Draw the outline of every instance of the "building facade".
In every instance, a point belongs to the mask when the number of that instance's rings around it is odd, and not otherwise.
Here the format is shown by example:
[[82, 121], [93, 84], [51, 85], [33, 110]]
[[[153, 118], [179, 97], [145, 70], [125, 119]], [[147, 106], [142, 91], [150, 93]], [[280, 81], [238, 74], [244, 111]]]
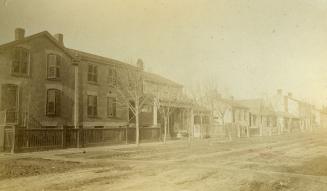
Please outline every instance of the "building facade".
[[46, 31], [26, 37], [24, 29], [15, 29], [15, 40], [0, 46], [0, 122], [8, 124], [17, 124], [25, 128], [46, 128], [67, 126], [69, 127], [100, 128], [125, 126], [135, 124], [135, 117], [131, 112], [132, 101], [120, 91], [119, 86], [130, 87], [133, 82], [131, 75], [137, 72], [142, 75], [140, 84], [142, 96], [147, 98], [141, 109], [140, 116], [140, 127], [160, 127], [160, 123], [163, 123], [158, 106], [155, 102], [155, 98], [160, 98], [160, 107], [171, 107], [173, 111], [169, 115], [169, 131], [172, 136], [176, 136], [179, 131], [186, 129], [186, 123], [191, 117], [190, 113], [192, 106], [183, 94], [183, 86], [175, 82], [156, 74], [145, 72], [142, 60], [139, 60], [136, 66], [108, 58], [65, 47], [62, 34], [52, 35]]

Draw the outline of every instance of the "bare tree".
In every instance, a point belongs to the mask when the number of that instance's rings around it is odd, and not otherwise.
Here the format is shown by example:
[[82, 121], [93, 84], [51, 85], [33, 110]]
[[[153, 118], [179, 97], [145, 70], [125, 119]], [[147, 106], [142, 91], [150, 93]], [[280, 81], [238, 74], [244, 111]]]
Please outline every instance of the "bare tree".
[[[150, 96], [145, 94], [143, 91], [143, 87], [144, 73], [142, 69], [138, 67], [128, 66], [124, 66], [126, 67], [123, 67], [119, 70], [120, 76], [117, 81], [117, 92], [123, 102], [122, 104], [125, 104], [133, 114], [135, 118], [135, 128], [136, 144], [139, 145], [140, 135], [140, 127], [139, 129], [140, 121], [140, 114], [142, 110], [143, 107], [149, 98]], [[116, 70], [117, 72], [117, 67]]]
[[178, 96], [174, 91], [173, 89], [167, 86], [165, 88], [167, 89], [162, 90], [162, 87], [159, 88], [157, 85], [154, 97], [154, 105], [155, 103], [158, 110], [162, 116], [164, 121], [164, 135], [163, 140], [164, 144], [166, 143], [167, 135], [168, 132], [169, 134], [169, 124], [170, 124], [169, 120], [170, 116], [174, 111], [175, 107], [174, 109], [173, 104], [177, 102], [178, 98]]

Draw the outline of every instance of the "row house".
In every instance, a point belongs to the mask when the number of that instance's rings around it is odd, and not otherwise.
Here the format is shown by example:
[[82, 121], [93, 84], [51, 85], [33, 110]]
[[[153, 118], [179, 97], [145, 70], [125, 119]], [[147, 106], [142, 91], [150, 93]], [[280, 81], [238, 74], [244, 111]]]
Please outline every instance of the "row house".
[[229, 135], [233, 137], [249, 136], [249, 131], [248, 127], [249, 121], [249, 108], [242, 104], [237, 101], [232, 97], [228, 99], [226, 98], [222, 98], [221, 95], [218, 95], [216, 100], [214, 101], [212, 110], [213, 120], [211, 131], [211, 135], [219, 137]]
[[[166, 122], [167, 124], [167, 132], [169, 138], [179, 138], [183, 136], [187, 136], [189, 134], [194, 135], [193, 131], [190, 127], [194, 125], [193, 104], [189, 98], [185, 96], [184, 91], [182, 85], [156, 74], [148, 72], [144, 74], [143, 86], [145, 94], [153, 98], [146, 104], [149, 106], [153, 105], [147, 111], [142, 113], [143, 123], [149, 124], [151, 120], [155, 126], [159, 124], [163, 133]], [[165, 114], [168, 119], [167, 121], [164, 120]], [[146, 123], [145, 118], [149, 119]]]
[[249, 109], [249, 118], [248, 123], [249, 127], [250, 135], [270, 135], [279, 131], [276, 127], [277, 117], [276, 119], [275, 113], [271, 105], [267, 100], [263, 99], [250, 99], [246, 100], [239, 100], [239, 103], [245, 106]]
[[[277, 90], [277, 95], [272, 96], [271, 100], [273, 107], [276, 112], [277, 118], [277, 124], [281, 131], [282, 132], [286, 132], [310, 129], [314, 126], [315, 116], [319, 121], [320, 116], [320, 112], [316, 111], [315, 107], [313, 105], [295, 98], [293, 97], [292, 93], [288, 93], [287, 95], [283, 95], [282, 90]], [[315, 113], [319, 115], [315, 115]]]
[[134, 117], [131, 113], [129, 105], [119, 90], [120, 85], [128, 87], [132, 84], [127, 71], [141, 72], [142, 76], [142, 92], [149, 97], [142, 108], [140, 123], [142, 127], [159, 127], [163, 123], [158, 106], [154, 101], [159, 95], [161, 108], [168, 107], [172, 108], [170, 115], [169, 128], [171, 136], [177, 136], [178, 132], [187, 129], [187, 123], [191, 117], [191, 104], [183, 95], [183, 86], [162, 76], [144, 71], [142, 60], [138, 60], [136, 67], [132, 65], [112, 59], [64, 47], [63, 34], [52, 35], [46, 31], [25, 37], [25, 30], [18, 27], [15, 31], [15, 40], [0, 46], [0, 123], [15, 124], [28, 128], [46, 128], [66, 126], [71, 127], [101, 128], [125, 126], [135, 123]]

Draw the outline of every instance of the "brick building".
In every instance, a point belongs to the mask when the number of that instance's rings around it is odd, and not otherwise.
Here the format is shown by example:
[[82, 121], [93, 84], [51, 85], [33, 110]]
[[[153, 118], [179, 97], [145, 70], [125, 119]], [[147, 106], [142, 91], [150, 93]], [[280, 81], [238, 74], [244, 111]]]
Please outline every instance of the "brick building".
[[[162, 107], [173, 107], [174, 111], [170, 116], [169, 126], [171, 135], [175, 137], [178, 131], [185, 129], [190, 117], [191, 104], [183, 95], [183, 86], [159, 75], [143, 71], [143, 63], [140, 59], [136, 66], [108, 58], [64, 47], [63, 34], [52, 35], [46, 31], [25, 37], [24, 29], [17, 28], [15, 32], [15, 40], [0, 46], [0, 119], [2, 123], [19, 125], [28, 128], [37, 128], [69, 126], [74, 127], [94, 127], [101, 128], [125, 126], [134, 122], [128, 105], [117, 91], [117, 83], [122, 82], [125, 86], [129, 86], [127, 70], [138, 71], [142, 72], [142, 90], [144, 95], [152, 94], [142, 109], [140, 123], [142, 127], [158, 127], [162, 121], [158, 109], [154, 103], [154, 96], [161, 94]], [[173, 102], [164, 96], [169, 93], [174, 95]]]

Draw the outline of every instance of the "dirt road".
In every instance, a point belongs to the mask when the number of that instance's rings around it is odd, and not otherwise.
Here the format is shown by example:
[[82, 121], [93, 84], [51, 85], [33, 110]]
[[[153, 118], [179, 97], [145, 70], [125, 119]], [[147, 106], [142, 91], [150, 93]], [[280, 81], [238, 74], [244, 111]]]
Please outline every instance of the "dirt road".
[[301, 191], [314, 190], [320, 191], [327, 190], [327, 131], [320, 131], [307, 134], [290, 134], [281, 136], [265, 137], [258, 137], [239, 139], [228, 142], [216, 139], [194, 140], [190, 145], [185, 141], [172, 142], [165, 145], [161, 144], [145, 144], [138, 147], [133, 146], [113, 147], [102, 147], [19, 154], [15, 155], [5, 154], [0, 155], [0, 190], [28, 190], [32, 191], [39, 190], [88, 190], [92, 191], [115, 190], [137, 191], [142, 190], [160, 190], [171, 191], [189, 190], [264, 191], [291, 190]]

